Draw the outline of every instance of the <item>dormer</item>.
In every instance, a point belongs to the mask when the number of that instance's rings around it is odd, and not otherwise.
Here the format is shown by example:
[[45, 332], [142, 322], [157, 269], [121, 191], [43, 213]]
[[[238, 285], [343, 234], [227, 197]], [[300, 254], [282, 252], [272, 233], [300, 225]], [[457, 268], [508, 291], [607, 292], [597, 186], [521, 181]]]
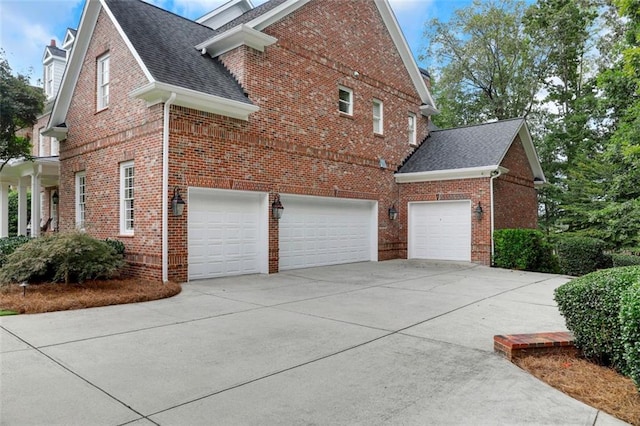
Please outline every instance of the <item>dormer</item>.
[[67, 53], [65, 50], [61, 49], [56, 46], [56, 41], [52, 39], [50, 45], [45, 48], [42, 62], [43, 66], [43, 73], [44, 89], [48, 100], [55, 98], [61, 82], [63, 73], [66, 65]]
[[77, 31], [73, 29], [69, 28], [68, 27], [62, 45], [62, 49], [63, 49], [68, 52], [71, 50], [75, 41]]
[[201, 17], [196, 20], [197, 23], [207, 26], [215, 30], [230, 22], [250, 10], [254, 8], [251, 0], [230, 0], [230, 1]]

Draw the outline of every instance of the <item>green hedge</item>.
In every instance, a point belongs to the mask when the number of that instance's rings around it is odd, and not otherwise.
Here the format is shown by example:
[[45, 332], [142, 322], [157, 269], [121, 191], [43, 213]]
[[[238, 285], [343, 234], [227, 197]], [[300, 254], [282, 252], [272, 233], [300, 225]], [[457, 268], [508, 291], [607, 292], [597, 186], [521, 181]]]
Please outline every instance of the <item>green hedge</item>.
[[640, 267], [635, 266], [602, 270], [577, 278], [555, 289], [555, 299], [568, 327], [574, 334], [576, 346], [580, 348], [585, 356], [604, 365], [609, 365], [624, 373], [627, 373], [621, 323], [619, 318], [622, 296], [630, 287], [640, 281]]
[[621, 307], [619, 316], [621, 327], [621, 335], [624, 351], [624, 358], [628, 375], [632, 379], [640, 392], [640, 280], [639, 280], [624, 292], [621, 299]]
[[640, 256], [631, 255], [623, 254], [612, 254], [611, 257], [612, 257], [613, 267], [631, 266], [640, 265]]
[[544, 272], [559, 272], [557, 259], [553, 253], [552, 246], [546, 242], [544, 235], [541, 231], [532, 229], [503, 229], [494, 231], [494, 255], [493, 262], [494, 266], [502, 268]]
[[25, 236], [15, 236], [9, 237], [0, 238], [0, 268], [6, 262], [6, 258], [11, 254], [19, 247], [24, 244], [31, 240], [30, 238]]
[[611, 257], [605, 254], [606, 246], [604, 242], [598, 239], [587, 237], [573, 236], [559, 237], [556, 247], [561, 273], [575, 276], [581, 276], [595, 271], [599, 269], [604, 269], [612, 267], [613, 263]]
[[8, 256], [4, 265], [0, 270], [0, 283], [29, 282], [33, 283], [42, 282], [79, 282], [89, 279], [109, 278], [117, 274], [119, 270], [124, 264], [122, 257], [107, 243], [91, 237], [83, 233], [74, 232], [36, 238], [21, 246]]

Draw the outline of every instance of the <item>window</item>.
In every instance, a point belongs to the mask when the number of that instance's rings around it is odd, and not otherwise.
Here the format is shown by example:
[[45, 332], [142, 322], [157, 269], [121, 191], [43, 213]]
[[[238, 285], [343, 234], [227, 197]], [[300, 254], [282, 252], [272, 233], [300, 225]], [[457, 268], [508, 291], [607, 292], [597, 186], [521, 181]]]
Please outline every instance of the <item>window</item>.
[[415, 114], [411, 113], [409, 113], [408, 118], [408, 138], [409, 144], [414, 145], [416, 145], [416, 118]]
[[383, 104], [381, 101], [373, 99], [373, 130], [375, 134], [383, 134]]
[[50, 156], [58, 156], [59, 154], [59, 142], [56, 137], [51, 137], [50, 140]]
[[109, 74], [110, 56], [106, 54], [97, 59], [97, 110], [99, 111], [108, 107], [109, 103], [109, 93], [110, 95], [109, 86], [110, 78]]
[[339, 111], [346, 114], [351, 115], [353, 114], [353, 94], [352, 90], [344, 87], [339, 87]]
[[128, 161], [130, 162], [121, 163], [120, 168], [120, 233], [124, 235], [133, 235], [134, 231], [134, 165], [133, 161]]
[[83, 171], [76, 173], [76, 228], [80, 230], [85, 230], [85, 217], [86, 195], [86, 172]]
[[39, 140], [38, 151], [37, 156], [41, 156], [40, 157], [44, 156], [45, 144], [45, 136], [42, 135], [42, 131], [44, 130], [44, 126], [38, 130]]
[[54, 63], [51, 63], [45, 66], [45, 92], [48, 97], [53, 97], [54, 95], [54, 89], [53, 85], [54, 81]]

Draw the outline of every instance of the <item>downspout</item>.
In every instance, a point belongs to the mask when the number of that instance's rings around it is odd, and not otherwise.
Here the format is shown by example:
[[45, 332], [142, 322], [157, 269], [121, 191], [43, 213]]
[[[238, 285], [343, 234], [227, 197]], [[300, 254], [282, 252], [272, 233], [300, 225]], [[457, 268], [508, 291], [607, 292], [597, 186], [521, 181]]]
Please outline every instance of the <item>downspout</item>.
[[491, 172], [490, 187], [490, 195], [491, 201], [490, 199], [491, 206], [490, 210], [491, 216], [491, 233], [490, 237], [491, 245], [491, 262], [493, 262], [495, 249], [494, 240], [495, 221], [494, 218], [494, 179], [498, 178], [502, 173], [501, 169], [499, 168]]
[[172, 92], [168, 100], [164, 103], [163, 110], [163, 148], [162, 153], [163, 157], [162, 170], [162, 280], [164, 283], [168, 282], [168, 206], [169, 160], [169, 128], [170, 108], [171, 104], [175, 101], [176, 93]]

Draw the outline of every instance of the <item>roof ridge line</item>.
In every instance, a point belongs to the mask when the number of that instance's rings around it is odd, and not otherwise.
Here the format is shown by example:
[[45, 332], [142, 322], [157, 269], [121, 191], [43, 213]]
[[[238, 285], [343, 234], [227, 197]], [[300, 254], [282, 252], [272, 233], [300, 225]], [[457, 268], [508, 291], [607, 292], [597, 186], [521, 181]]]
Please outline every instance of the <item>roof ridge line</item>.
[[466, 128], [473, 127], [477, 127], [494, 124], [501, 123], [503, 123], [511, 121], [521, 120], [525, 120], [525, 117], [516, 117], [512, 118], [494, 121], [482, 123], [472, 124], [470, 124], [443, 129], [438, 129], [430, 131], [432, 132], [439, 132]]

